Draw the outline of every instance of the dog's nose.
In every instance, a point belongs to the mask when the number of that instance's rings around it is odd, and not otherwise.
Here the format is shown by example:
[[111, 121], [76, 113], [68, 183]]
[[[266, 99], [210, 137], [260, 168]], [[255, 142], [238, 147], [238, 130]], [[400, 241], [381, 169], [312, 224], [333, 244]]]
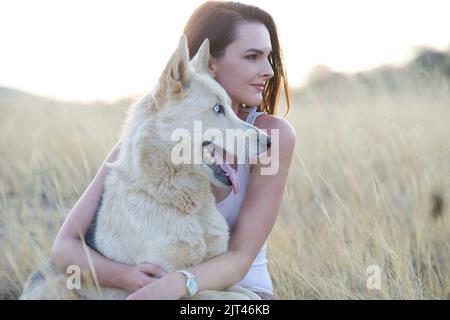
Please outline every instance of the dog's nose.
[[268, 137], [267, 142], [267, 148], [268, 150], [271, 146], [271, 139], [272, 138]]

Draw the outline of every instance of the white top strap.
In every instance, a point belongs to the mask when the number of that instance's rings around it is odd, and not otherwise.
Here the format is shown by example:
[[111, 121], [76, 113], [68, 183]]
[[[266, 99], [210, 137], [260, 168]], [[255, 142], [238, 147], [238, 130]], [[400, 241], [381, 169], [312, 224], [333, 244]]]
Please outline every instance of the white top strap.
[[256, 118], [258, 116], [261, 114], [263, 114], [263, 112], [259, 112], [257, 111], [257, 107], [251, 107], [251, 111], [250, 109], [249, 114], [246, 121], [247, 122], [253, 125]]

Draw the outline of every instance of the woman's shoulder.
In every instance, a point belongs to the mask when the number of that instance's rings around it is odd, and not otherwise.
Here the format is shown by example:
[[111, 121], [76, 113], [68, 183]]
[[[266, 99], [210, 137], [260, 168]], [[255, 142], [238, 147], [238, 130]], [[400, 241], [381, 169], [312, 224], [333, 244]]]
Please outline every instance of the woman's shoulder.
[[[279, 156], [287, 159], [292, 157], [293, 151], [295, 147], [296, 142], [296, 138], [295, 131], [293, 127], [288, 120], [278, 116], [265, 113], [261, 113], [255, 120], [253, 124], [259, 129], [264, 131], [271, 136], [272, 140], [276, 137], [278, 142], [283, 141], [283, 144], [278, 143], [279, 149]], [[278, 135], [274, 135], [274, 131], [272, 130], [277, 130]], [[254, 165], [250, 165], [250, 173], [254, 166]]]
[[279, 116], [262, 113], [255, 119], [254, 124], [257, 128], [262, 129], [266, 129], [270, 135], [270, 130], [274, 130], [274, 129], [278, 130], [280, 136], [285, 142], [285, 139], [293, 139], [295, 142], [295, 130], [288, 120]]

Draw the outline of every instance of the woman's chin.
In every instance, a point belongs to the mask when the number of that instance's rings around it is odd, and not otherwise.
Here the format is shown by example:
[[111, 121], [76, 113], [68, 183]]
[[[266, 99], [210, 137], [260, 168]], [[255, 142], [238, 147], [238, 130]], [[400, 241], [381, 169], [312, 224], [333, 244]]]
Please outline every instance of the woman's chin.
[[255, 97], [252, 97], [246, 100], [248, 101], [244, 102], [245, 105], [250, 107], [257, 106], [261, 105], [263, 101], [263, 99], [262, 94], [256, 94], [259, 96]]

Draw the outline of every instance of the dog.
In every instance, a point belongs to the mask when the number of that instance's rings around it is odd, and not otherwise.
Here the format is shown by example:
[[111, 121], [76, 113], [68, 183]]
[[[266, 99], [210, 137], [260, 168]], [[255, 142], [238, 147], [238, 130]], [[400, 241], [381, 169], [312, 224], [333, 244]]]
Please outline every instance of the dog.
[[[228, 129], [246, 131], [248, 142], [244, 151], [251, 157], [257, 157], [268, 150], [270, 137], [262, 131], [238, 118], [231, 108], [231, 100], [227, 93], [208, 73], [208, 63], [210, 56], [208, 38], [204, 41], [194, 58], [190, 61], [186, 37], [182, 35], [178, 46], [163, 71], [155, 88], [148, 94], [130, 106], [121, 135], [121, 148], [116, 160], [107, 164], [109, 171], [105, 179], [101, 201], [86, 237], [86, 244], [111, 260], [130, 265], [138, 265], [145, 262], [158, 265], [169, 272], [193, 266], [227, 251], [229, 238], [228, 225], [216, 207], [215, 198], [211, 190], [211, 183], [217, 186], [232, 186], [236, 193], [239, 187], [236, 174], [227, 162], [221, 161], [228, 155], [242, 160], [243, 155], [236, 151], [236, 146], [215, 137], [195, 139], [195, 124], [200, 122], [205, 128], [218, 131], [222, 134]], [[118, 289], [84, 285], [78, 290], [69, 290], [66, 285], [67, 275], [57, 270], [50, 259], [28, 278], [21, 299], [125, 299], [130, 293]], [[189, 299], [259, 299], [258, 295], [242, 287], [233, 286], [224, 291], [201, 291]], [[181, 144], [173, 139], [177, 130], [181, 133], [187, 133], [183, 145], [189, 147], [194, 158], [201, 159], [200, 163], [188, 163], [176, 160]]]

